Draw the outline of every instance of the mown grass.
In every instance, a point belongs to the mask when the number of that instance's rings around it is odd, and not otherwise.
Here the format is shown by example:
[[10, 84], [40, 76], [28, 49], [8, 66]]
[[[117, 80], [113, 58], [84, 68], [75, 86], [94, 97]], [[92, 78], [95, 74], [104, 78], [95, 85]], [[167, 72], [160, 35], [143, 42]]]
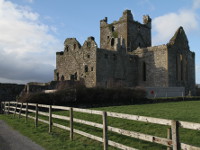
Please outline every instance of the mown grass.
[[[72, 150], [85, 149], [102, 149], [102, 143], [96, 142], [87, 138], [75, 134], [75, 140], [70, 142], [69, 138], [69, 132], [57, 128], [53, 128], [53, 132], [50, 134], [48, 134], [48, 125], [39, 124], [38, 128], [34, 128], [34, 123], [31, 119], [27, 124], [24, 124], [24, 119], [14, 119], [10, 116], [2, 116], [1, 114], [0, 119], [5, 120], [15, 128], [38, 143], [44, 147], [48, 150], [55, 149], [68, 149]], [[130, 114], [160, 118], [185, 121], [196, 122], [200, 123], [200, 113], [199, 109], [200, 105], [200, 101], [186, 101], [182, 102], [176, 102], [153, 104], [139, 105], [119, 106], [99, 108], [94, 108], [98, 110], [116, 112]], [[162, 137], [167, 137], [167, 129], [170, 126], [165, 126], [146, 123], [108, 117], [108, 125], [124, 129]], [[133, 147], [140, 149], [148, 149], [152, 150], [161, 149], [166, 149], [166, 147], [158, 144], [154, 144], [149, 142], [145, 142], [110, 132], [109, 132], [108, 136], [110, 140], [111, 140]], [[180, 129], [180, 138], [181, 142], [193, 145], [200, 147], [200, 131], [196, 131], [184, 129]], [[76, 123], [73, 124], [75, 128], [89, 133], [97, 136], [102, 137], [102, 129], [100, 129]], [[91, 115], [82, 113], [74, 112], [74, 117], [77, 118], [95, 122], [102, 123], [102, 116], [96, 115]], [[69, 126], [69, 122], [57, 119], [53, 119], [52, 121], [60, 124]], [[62, 115], [69, 116], [69, 111], [54, 111], [53, 113]], [[49, 118], [41, 116], [39, 116], [46, 120]], [[116, 148], [109, 147], [109, 149], [114, 149]]]

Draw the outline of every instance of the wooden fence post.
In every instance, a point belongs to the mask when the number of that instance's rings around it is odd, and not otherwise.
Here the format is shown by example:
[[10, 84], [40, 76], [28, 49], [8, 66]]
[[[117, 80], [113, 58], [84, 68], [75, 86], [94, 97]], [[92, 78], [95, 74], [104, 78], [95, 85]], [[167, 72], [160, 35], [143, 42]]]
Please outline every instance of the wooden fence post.
[[17, 109], [18, 103], [18, 101], [16, 104], [15, 111], [13, 115], [15, 117]]
[[27, 101], [26, 106], [25, 119], [25, 123], [27, 123], [28, 117], [28, 103]]
[[52, 131], [52, 105], [49, 105], [49, 133], [53, 132]]
[[10, 107], [10, 100], [8, 103], [8, 108], [7, 106], [8, 110], [7, 112], [9, 115]]
[[103, 144], [104, 150], [107, 150], [108, 148], [108, 139], [107, 130], [108, 132], [107, 127], [107, 113], [105, 112], [103, 112], [103, 119], [102, 117], [103, 121]]
[[73, 140], [73, 109], [74, 108], [70, 107], [70, 140]]
[[6, 102], [4, 100], [4, 106], [3, 104], [4, 109], [2, 110], [4, 110], [4, 114], [6, 114]]
[[3, 114], [3, 103], [1, 101], [1, 114]]
[[176, 121], [172, 120], [171, 125], [172, 134], [172, 138], [173, 150], [179, 150], [180, 149], [179, 142], [179, 132], [178, 125], [178, 121]]
[[[172, 139], [171, 130], [171, 128], [168, 128], [167, 131], [167, 137], [168, 139]], [[167, 147], [167, 150], [172, 150], [172, 148], [171, 147]]]
[[36, 111], [35, 114], [35, 127], [39, 126], [38, 125], [38, 104], [36, 104], [35, 111]]
[[19, 112], [19, 117], [18, 115], [19, 119], [21, 117], [21, 113], [23, 105], [23, 103], [21, 103], [20, 111]]

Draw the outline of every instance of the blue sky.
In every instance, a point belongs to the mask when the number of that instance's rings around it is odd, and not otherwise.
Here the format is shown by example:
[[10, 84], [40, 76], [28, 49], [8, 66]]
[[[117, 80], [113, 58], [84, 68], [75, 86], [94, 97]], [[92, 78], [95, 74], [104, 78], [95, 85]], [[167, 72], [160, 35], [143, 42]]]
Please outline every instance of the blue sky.
[[142, 16], [148, 14], [152, 19], [152, 37], [153, 45], [157, 45], [166, 44], [173, 35], [179, 26], [183, 26], [189, 41], [190, 49], [196, 53], [196, 82], [200, 84], [200, 11], [200, 0], [170, 0], [166, 1], [156, 0], [106, 0], [97, 1], [93, 0], [72, 0], [74, 1], [62, 0], [53, 1], [47, 0], [0, 0], [0, 53], [0, 82], [25, 83], [32, 81], [43, 82], [47, 82], [53, 80], [53, 71], [55, 68], [55, 52], [63, 50], [63, 43], [66, 38], [71, 37], [76, 37], [81, 44], [90, 36], [94, 36], [98, 45], [99, 45], [99, 21], [105, 17], [108, 17], [108, 22], [110, 23], [120, 18], [125, 9], [130, 9], [132, 12], [135, 20], [142, 22]]

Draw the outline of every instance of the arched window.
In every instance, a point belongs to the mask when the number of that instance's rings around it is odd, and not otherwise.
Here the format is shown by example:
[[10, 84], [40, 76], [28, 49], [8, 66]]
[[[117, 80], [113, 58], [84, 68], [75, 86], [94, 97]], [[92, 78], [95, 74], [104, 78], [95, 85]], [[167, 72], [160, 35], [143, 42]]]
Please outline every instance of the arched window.
[[176, 79], [179, 80], [179, 56], [177, 54], [176, 59]]
[[144, 61], [142, 65], [143, 75], [143, 81], [146, 81], [146, 63]]
[[112, 38], [111, 41], [111, 45], [113, 48], [114, 45], [114, 41], [115, 43], [114, 38]]
[[183, 79], [183, 75], [184, 77], [183, 72], [184, 74], [183, 68], [184, 70], [183, 65], [183, 56], [184, 55], [180, 54], [180, 61], [181, 69], [180, 67], [181, 78], [181, 82]]

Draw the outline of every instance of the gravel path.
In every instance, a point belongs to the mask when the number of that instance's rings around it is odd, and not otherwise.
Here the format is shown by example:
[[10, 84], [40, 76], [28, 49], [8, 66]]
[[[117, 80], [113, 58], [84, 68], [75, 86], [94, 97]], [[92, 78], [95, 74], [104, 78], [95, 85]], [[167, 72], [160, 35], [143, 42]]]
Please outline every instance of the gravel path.
[[35, 143], [26, 137], [22, 135], [18, 132], [14, 130], [5, 123], [4, 121], [0, 120], [0, 150], [45, 150], [45, 149]]

